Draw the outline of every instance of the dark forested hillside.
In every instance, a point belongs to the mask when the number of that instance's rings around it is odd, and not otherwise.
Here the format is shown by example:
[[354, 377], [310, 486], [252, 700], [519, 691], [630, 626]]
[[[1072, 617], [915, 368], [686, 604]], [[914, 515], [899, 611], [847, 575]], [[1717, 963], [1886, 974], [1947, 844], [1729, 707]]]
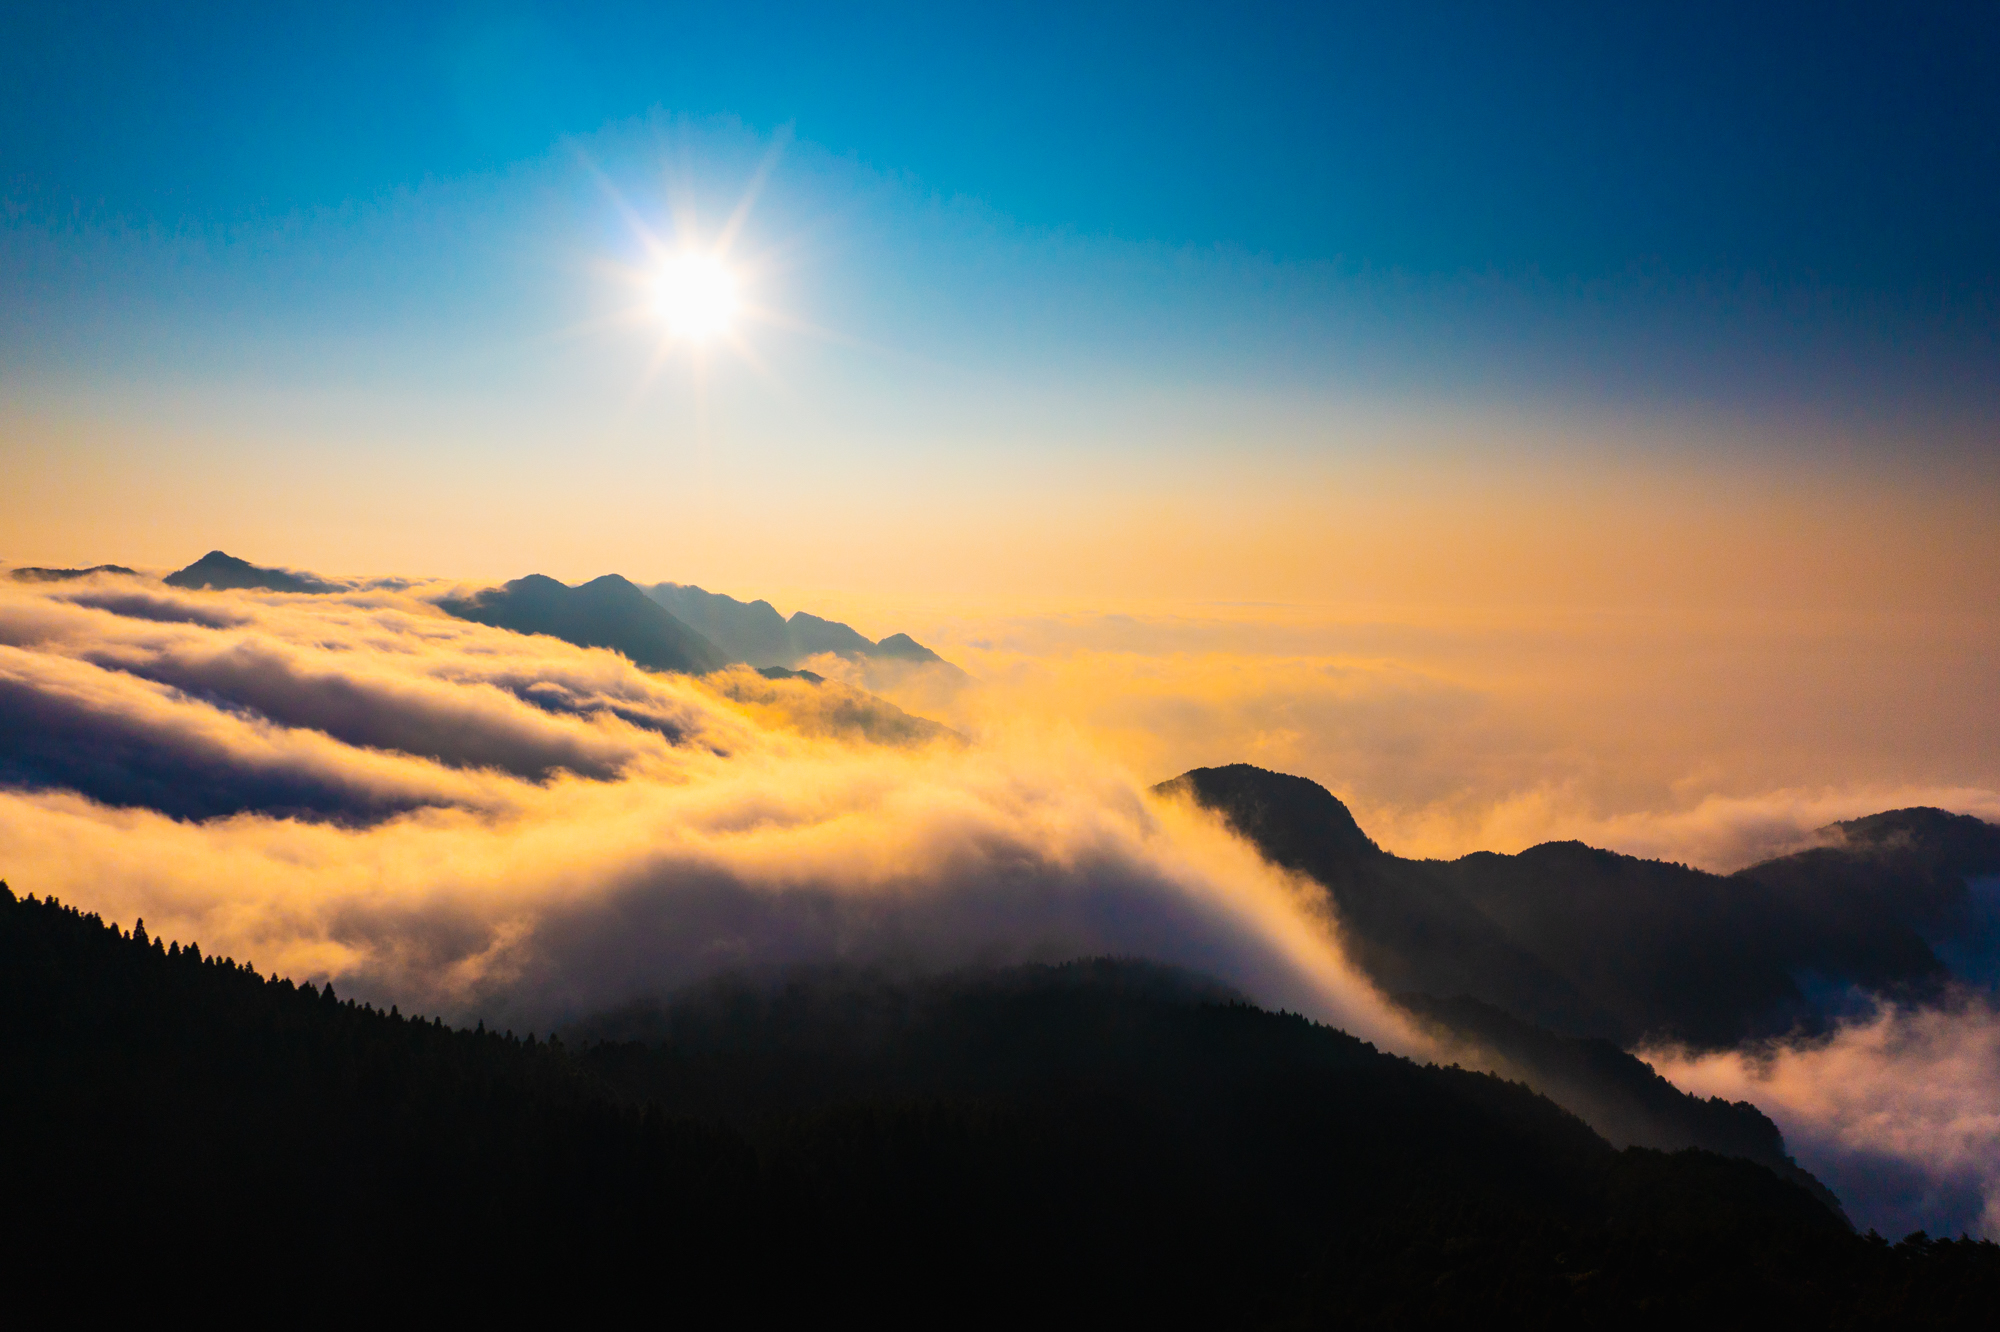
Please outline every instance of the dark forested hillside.
[[469, 1031], [368, 1008], [234, 964], [114, 928], [55, 905], [0, 892], [0, 1056], [8, 1073], [0, 1120], [9, 1188], [5, 1239], [15, 1299], [34, 1281], [57, 1282], [93, 1299], [151, 1297], [199, 1279], [204, 1307], [249, 1307], [275, 1300], [295, 1319], [421, 1291], [457, 1271], [470, 1283], [495, 1281], [528, 1256], [554, 1270], [624, 1252], [635, 1236], [701, 1248], [705, 1225], [729, 1218], [754, 1170], [743, 1146], [727, 1136], [646, 1116], [608, 1096], [547, 1042]]
[[1720, 1310], [1842, 1327], [1982, 1318], [1999, 1292], [2000, 1250], [1989, 1244], [1886, 1244], [1856, 1237], [1809, 1193], [1756, 1165], [1701, 1153], [1618, 1152], [1550, 1102], [1491, 1076], [1415, 1065], [1298, 1018], [1260, 1011], [1197, 979], [1143, 965], [1102, 962], [925, 979], [837, 973], [769, 984], [727, 983], [607, 1018], [565, 1043], [472, 1031], [371, 1008], [0, 890], [0, 1099], [10, 1296], [22, 1308], [60, 1296], [94, 1312], [178, 1302], [305, 1323], [433, 1313], [589, 1318], [625, 1310], [702, 1325], [864, 1316], [877, 1323], [1425, 1326], [1510, 1316], [1549, 1325], [1662, 1324]]
[[1790, 1157], [1778, 1126], [1752, 1103], [1698, 1097], [1680, 1090], [1643, 1061], [1604, 1038], [1564, 1036], [1531, 1024], [1465, 995], [1449, 999], [1408, 993], [1396, 997], [1401, 1006], [1439, 1037], [1446, 1049], [1463, 1046], [1494, 1072], [1525, 1083], [1575, 1113], [1611, 1143], [1671, 1151], [1694, 1147], [1756, 1162], [1805, 1187], [1837, 1211], [1845, 1212], [1836, 1196]]

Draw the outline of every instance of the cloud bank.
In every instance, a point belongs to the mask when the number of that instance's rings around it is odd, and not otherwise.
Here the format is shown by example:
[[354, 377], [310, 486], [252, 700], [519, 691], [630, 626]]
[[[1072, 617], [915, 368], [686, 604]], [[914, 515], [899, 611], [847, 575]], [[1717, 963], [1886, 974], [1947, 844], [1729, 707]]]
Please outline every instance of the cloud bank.
[[17, 890], [49, 893], [124, 922], [143, 915], [154, 932], [421, 1011], [540, 1028], [722, 971], [840, 960], [936, 967], [1109, 953], [1142, 955], [1208, 970], [1270, 1004], [1308, 1012], [1399, 1050], [1424, 1045], [1346, 964], [1314, 897], [1194, 811], [1150, 799], [1136, 780], [1083, 745], [1045, 736], [975, 745], [868, 713], [865, 696], [843, 686], [729, 674], [707, 680], [643, 673], [613, 654], [450, 620], [415, 592], [379, 587], [311, 597], [273, 593], [168, 593], [131, 579], [99, 578], [80, 588], [0, 590], [0, 716], [10, 755], [0, 802], [0, 866]]
[[[968, 648], [979, 686], [914, 673], [813, 684], [734, 671], [703, 680], [641, 672], [616, 655], [451, 619], [430, 604], [445, 588], [365, 581], [328, 595], [176, 591], [139, 578], [102, 575], [59, 585], [0, 584], [0, 878], [166, 936], [403, 1008], [537, 1031], [722, 972], [839, 961], [930, 968], [1107, 953], [1147, 956], [1213, 973], [1265, 1004], [1304, 1012], [1418, 1058], [1436, 1053], [1347, 964], [1317, 892], [1274, 870], [1200, 812], [1146, 795], [1147, 784], [1190, 765], [1244, 759], [1315, 775], [1355, 759], [1363, 826], [1405, 835], [1479, 797], [1476, 830], [1573, 836], [1667, 858], [1735, 862], [1795, 847], [1831, 818], [1927, 802], [2000, 815], [1985, 788], [1802, 790], [1694, 800], [1668, 813], [1595, 813], [1549, 742], [1471, 674], [1379, 656], [1194, 651], [1186, 641]], [[1648, 1055], [1682, 1087], [1763, 1105], [1865, 1226], [2000, 1232], [2000, 1022], [1984, 1002], [1945, 1012], [1883, 1011], [1824, 1042], [1711, 1056]], [[961, 727], [973, 743], [872, 707], [863, 685]], [[1510, 795], [1501, 777], [1518, 762], [1533, 779]]]

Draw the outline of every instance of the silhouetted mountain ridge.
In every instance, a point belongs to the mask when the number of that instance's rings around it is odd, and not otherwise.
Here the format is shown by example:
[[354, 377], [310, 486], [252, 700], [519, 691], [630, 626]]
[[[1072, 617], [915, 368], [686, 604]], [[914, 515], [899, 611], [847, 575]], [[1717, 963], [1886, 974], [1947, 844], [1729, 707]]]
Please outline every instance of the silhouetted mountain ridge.
[[1299, 778], [1238, 765], [1190, 772], [1156, 789], [1187, 795], [1222, 814], [1273, 862], [1309, 874], [1327, 888], [1356, 959], [1387, 992], [1469, 996], [1561, 1033], [1608, 1038], [1624, 1046], [1660, 1038], [1712, 1049], [1825, 1021], [1828, 1016], [1799, 984], [1800, 977], [1910, 998], [1937, 995], [1953, 975], [1921, 933], [1972, 918], [1967, 876], [2000, 867], [2000, 828], [1940, 811], [1902, 811], [1854, 821], [1847, 845], [1816, 848], [1725, 876], [1566, 842], [1547, 842], [1512, 856], [1480, 851], [1453, 861], [1412, 861], [1378, 851], [1334, 796]]
[[786, 620], [768, 601], [741, 602], [736, 598], [687, 585], [660, 583], [642, 589], [649, 598], [705, 635], [732, 659], [754, 667], [793, 667], [802, 654], [795, 650]]
[[136, 570], [114, 564], [103, 564], [86, 568], [54, 568], [30, 566], [19, 567], [11, 570], [11, 577], [17, 581], [30, 582], [50, 582], [71, 581], [99, 574], [110, 574], [136, 576]]
[[339, 585], [299, 572], [257, 566], [219, 550], [213, 550], [190, 565], [165, 577], [164, 582], [171, 586], [192, 590], [265, 590], [300, 593], [327, 593], [341, 590]]
[[466, 597], [439, 601], [440, 607], [456, 617], [517, 632], [549, 635], [579, 646], [616, 650], [644, 669], [699, 674], [727, 665], [727, 654], [647, 597], [638, 587], [620, 575], [608, 574], [573, 588], [545, 575], [534, 574]]
[[801, 660], [826, 652], [855, 661], [890, 660], [939, 665], [961, 675], [957, 668], [906, 634], [897, 632], [875, 643], [847, 625], [798, 610], [787, 620], [767, 601], [744, 602], [725, 594], [709, 592], [697, 586], [663, 582], [644, 589], [647, 596], [710, 638], [730, 659], [756, 667], [796, 667]]
[[[1974, 817], [1930, 808], [1895, 810], [1837, 823], [1820, 830], [1828, 844], [1753, 865], [1732, 877], [1768, 893], [1802, 915], [1815, 916], [1831, 937], [1849, 944], [1841, 952], [1845, 974], [1856, 976], [1869, 988], [1922, 998], [1944, 977], [1982, 987], [2000, 987], [2000, 898], [1990, 881], [2000, 873], [2000, 828]], [[1881, 966], [1859, 942], [1872, 938], [1895, 946], [1899, 966]], [[1988, 892], [1974, 893], [1975, 881], [1988, 879]]]
[[650, 1039], [580, 1046], [446, 1028], [281, 980], [0, 888], [0, 1051], [11, 1076], [0, 1119], [10, 1190], [4, 1225], [16, 1296], [86, 1290], [93, 1309], [135, 1309], [224, 1254], [231, 1274], [203, 1294], [210, 1313], [307, 1301], [295, 1321], [345, 1321], [389, 1308], [427, 1315], [606, 1319], [648, 1298], [697, 1323], [868, 1317], [872, 1324], [1020, 1325], [1024, 1320], [1260, 1326], [1462, 1326], [1467, 1320], [1670, 1326], [1705, 1313], [1864, 1327], [1968, 1313], [2000, 1278], [2000, 1248], [1989, 1244], [1885, 1244], [1855, 1237], [1805, 1192], [1755, 1165], [1701, 1153], [1617, 1152], [1547, 1100], [1493, 1077], [1409, 1063], [1301, 1018], [1255, 1010], [1197, 978], [1113, 960], [904, 980], [846, 972], [714, 985], [625, 1019]]
[[1349, 810], [1330, 792], [1311, 780], [1239, 764], [1191, 771], [1154, 788], [1161, 794], [1187, 794], [1207, 806], [1225, 810], [1238, 831], [1255, 842], [1266, 858], [1283, 867], [1306, 872], [1324, 880], [1341, 878], [1383, 856], [1380, 847], [1363, 832]]

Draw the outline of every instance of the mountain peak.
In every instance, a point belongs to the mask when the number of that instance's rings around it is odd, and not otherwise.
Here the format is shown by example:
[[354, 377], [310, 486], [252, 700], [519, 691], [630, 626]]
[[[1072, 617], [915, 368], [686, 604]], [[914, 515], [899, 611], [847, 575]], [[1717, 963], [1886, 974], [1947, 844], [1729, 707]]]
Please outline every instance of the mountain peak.
[[801, 656], [810, 656], [823, 652], [854, 658], [874, 656], [876, 644], [846, 624], [828, 620], [802, 610], [794, 613], [787, 622], [793, 643]]
[[878, 641], [875, 646], [876, 655], [901, 660], [942, 663], [944, 659], [935, 651], [924, 646], [905, 633], [896, 633]]
[[211, 551], [190, 565], [166, 577], [163, 581], [168, 585], [191, 590], [262, 590], [317, 594], [338, 591], [340, 586], [310, 575], [277, 568], [257, 566], [219, 550]]
[[1221, 813], [1237, 830], [1260, 846], [1277, 865], [1318, 875], [1339, 863], [1350, 864], [1379, 857], [1383, 852], [1361, 829], [1346, 806], [1322, 786], [1306, 778], [1271, 771], [1240, 763], [1219, 767], [1194, 769], [1153, 789], [1161, 795], [1187, 794], [1204, 807]]
[[644, 593], [640, 588], [622, 575], [612, 573], [603, 575], [577, 586], [574, 590], [580, 593], [644, 598]]

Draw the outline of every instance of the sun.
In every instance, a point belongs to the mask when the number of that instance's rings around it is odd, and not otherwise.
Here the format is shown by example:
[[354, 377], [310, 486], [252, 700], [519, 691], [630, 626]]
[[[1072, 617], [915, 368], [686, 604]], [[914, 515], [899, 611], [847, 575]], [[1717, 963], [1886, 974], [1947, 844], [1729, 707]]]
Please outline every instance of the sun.
[[738, 282], [715, 255], [691, 252], [669, 258], [658, 271], [653, 283], [653, 309], [672, 335], [692, 342], [703, 342], [729, 331], [738, 313]]

